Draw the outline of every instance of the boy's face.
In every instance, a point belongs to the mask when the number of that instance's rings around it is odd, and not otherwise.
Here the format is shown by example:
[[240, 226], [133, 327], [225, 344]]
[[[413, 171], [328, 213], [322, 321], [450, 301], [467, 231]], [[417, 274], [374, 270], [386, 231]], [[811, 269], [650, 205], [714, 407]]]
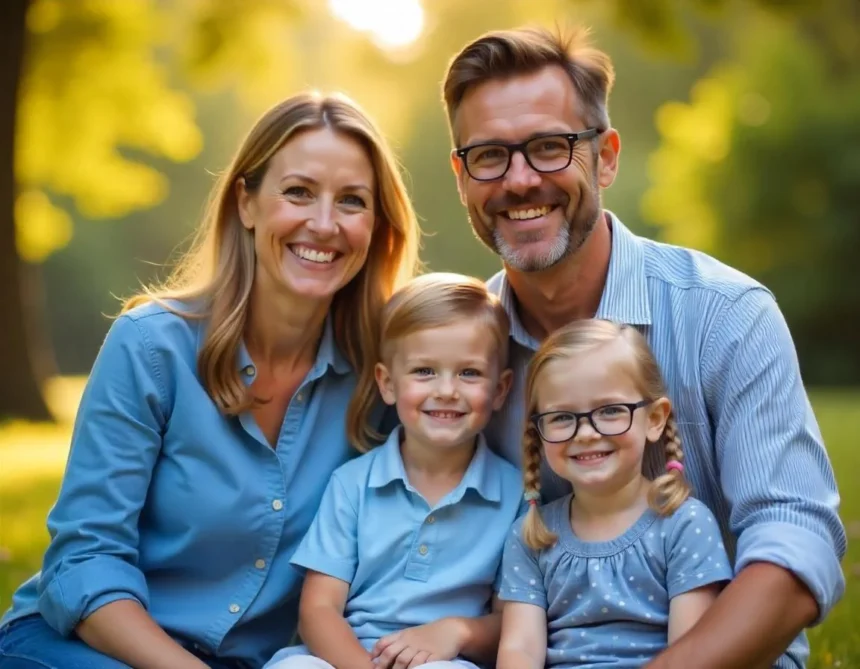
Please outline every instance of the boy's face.
[[455, 448], [472, 444], [475, 437], [486, 425], [493, 411], [501, 408], [510, 385], [511, 370], [502, 370], [495, 336], [485, 326], [464, 322], [412, 333], [395, 342], [393, 355], [388, 365], [380, 363], [376, 369], [376, 377], [383, 399], [396, 408], [407, 438], [419, 445], [436, 448]]

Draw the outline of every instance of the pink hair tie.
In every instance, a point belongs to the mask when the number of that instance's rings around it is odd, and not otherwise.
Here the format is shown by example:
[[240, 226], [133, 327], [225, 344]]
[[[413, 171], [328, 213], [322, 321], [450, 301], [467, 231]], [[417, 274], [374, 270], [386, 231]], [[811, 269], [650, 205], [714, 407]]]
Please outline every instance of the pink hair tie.
[[529, 491], [524, 494], [524, 498], [530, 506], [537, 506], [540, 499], [540, 493], [535, 491]]
[[666, 470], [669, 471], [676, 470], [683, 473], [684, 469], [683, 465], [680, 461], [676, 460], [669, 460], [666, 464]]

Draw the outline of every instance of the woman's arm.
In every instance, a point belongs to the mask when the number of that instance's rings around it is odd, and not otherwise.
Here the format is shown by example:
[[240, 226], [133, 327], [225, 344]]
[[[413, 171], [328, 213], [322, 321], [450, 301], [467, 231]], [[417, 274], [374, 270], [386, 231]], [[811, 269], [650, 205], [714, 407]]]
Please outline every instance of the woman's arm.
[[349, 584], [339, 579], [318, 572], [308, 571], [305, 577], [300, 600], [299, 615], [299, 632], [305, 644], [313, 655], [340, 669], [375, 669], [370, 654], [362, 647], [343, 615], [349, 589]]
[[496, 669], [542, 669], [545, 665], [547, 645], [547, 627], [546, 612], [541, 606], [509, 601], [505, 603], [502, 615], [501, 637]]
[[713, 604], [721, 591], [721, 584], [714, 583], [707, 586], [686, 592], [673, 598], [670, 602], [668, 629], [668, 643], [672, 644], [694, 626], [702, 616]]
[[207, 665], [180, 646], [151, 618], [138, 602], [131, 600], [116, 600], [100, 608], [77, 626], [76, 632], [83, 641], [97, 650], [137, 669], [207, 669]]
[[52, 540], [45, 555], [39, 585], [39, 611], [48, 624], [65, 637], [74, 631], [93, 648], [140, 669], [176, 667], [202, 667], [201, 663], [170, 639], [146, 612], [149, 594], [146, 579], [138, 565], [139, 541], [138, 521], [161, 449], [163, 429], [169, 413], [167, 395], [155, 370], [157, 362], [137, 323], [127, 315], [114, 321], [93, 365], [77, 415], [68, 461], [58, 500], [47, 519]]

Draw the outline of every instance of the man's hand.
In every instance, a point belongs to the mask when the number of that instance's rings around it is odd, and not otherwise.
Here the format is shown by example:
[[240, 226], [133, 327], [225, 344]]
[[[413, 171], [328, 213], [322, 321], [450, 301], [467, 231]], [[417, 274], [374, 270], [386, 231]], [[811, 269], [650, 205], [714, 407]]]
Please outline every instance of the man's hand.
[[444, 618], [435, 622], [406, 629], [381, 638], [371, 651], [371, 657], [380, 669], [412, 669], [428, 662], [437, 661], [453, 660], [460, 654], [463, 643], [464, 630], [461, 621], [455, 618]]

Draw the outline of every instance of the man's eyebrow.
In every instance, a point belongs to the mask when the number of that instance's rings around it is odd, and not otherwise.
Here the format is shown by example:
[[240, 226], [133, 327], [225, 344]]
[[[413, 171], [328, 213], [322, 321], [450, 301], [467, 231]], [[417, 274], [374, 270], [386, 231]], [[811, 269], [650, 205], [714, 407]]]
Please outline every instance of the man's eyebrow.
[[478, 138], [464, 145], [460, 148], [485, 144], [503, 144], [501, 145], [517, 144], [548, 136], [559, 135], [564, 135], [571, 134], [573, 131], [568, 128], [551, 128], [551, 129], [539, 131], [533, 133], [518, 141], [514, 141], [496, 137], [486, 138]]

